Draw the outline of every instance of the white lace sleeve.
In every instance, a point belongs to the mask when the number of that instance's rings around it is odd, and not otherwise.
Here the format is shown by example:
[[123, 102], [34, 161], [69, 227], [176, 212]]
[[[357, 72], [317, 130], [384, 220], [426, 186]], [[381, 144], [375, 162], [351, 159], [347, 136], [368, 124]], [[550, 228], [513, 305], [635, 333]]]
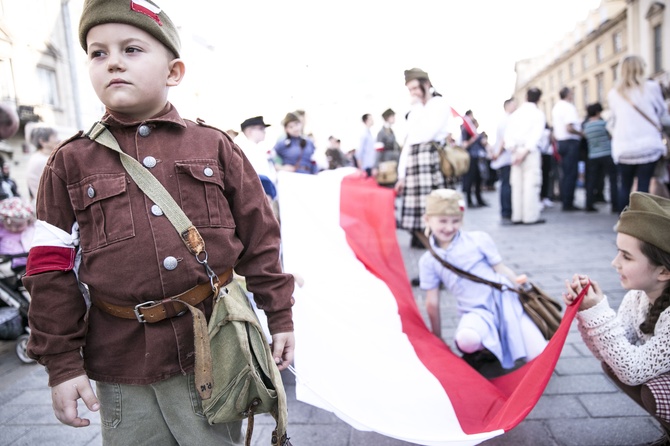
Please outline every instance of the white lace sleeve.
[[649, 310], [650, 304], [646, 295], [640, 291], [629, 291], [624, 298], [617, 314], [610, 308], [607, 298], [588, 310], [580, 311], [577, 316], [579, 330], [587, 346], [596, 358], [607, 363], [622, 382], [629, 385], [639, 385], [660, 374], [670, 371], [670, 308], [663, 312], [658, 321], [653, 335], [648, 335], [641, 332], [639, 328]]

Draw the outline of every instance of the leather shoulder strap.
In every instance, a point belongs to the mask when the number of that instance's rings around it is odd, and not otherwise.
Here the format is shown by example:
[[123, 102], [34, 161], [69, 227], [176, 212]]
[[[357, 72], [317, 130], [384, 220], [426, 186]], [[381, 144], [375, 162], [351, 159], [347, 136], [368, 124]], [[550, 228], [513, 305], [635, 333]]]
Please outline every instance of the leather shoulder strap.
[[506, 285], [488, 280], [475, 275], [459, 268], [440, 257], [431, 246], [429, 241], [425, 234], [416, 230], [415, 234], [422, 244], [426, 247], [436, 260], [437, 260], [445, 267], [458, 275], [474, 282], [487, 285], [499, 290], [515, 290]]

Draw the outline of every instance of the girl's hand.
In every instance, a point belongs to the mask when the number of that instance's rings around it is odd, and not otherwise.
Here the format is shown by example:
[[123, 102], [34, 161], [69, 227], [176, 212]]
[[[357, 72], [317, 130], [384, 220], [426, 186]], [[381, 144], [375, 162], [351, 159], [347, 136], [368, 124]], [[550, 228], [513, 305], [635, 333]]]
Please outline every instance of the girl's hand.
[[589, 279], [588, 276], [575, 274], [573, 277], [572, 282], [566, 281], [567, 293], [563, 293], [563, 298], [566, 305], [573, 305], [577, 297], [590, 281], [591, 285], [579, 306], [579, 311], [582, 311], [592, 307], [599, 303], [604, 297], [602, 291], [597, 283]]

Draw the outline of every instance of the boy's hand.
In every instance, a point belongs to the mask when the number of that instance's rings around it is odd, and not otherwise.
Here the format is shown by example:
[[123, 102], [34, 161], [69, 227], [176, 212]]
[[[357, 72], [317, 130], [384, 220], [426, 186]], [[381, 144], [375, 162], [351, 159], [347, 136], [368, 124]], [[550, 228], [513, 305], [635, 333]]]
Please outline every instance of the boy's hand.
[[294, 332], [276, 333], [272, 335], [272, 344], [271, 346], [273, 358], [280, 371], [285, 369], [293, 362], [295, 343]]
[[585, 275], [574, 274], [572, 282], [566, 281], [567, 293], [563, 293], [563, 298], [566, 305], [572, 305], [579, 294], [586, 286], [590, 281], [591, 285], [580, 305], [579, 310], [582, 311], [592, 307], [599, 303], [604, 297], [604, 296], [597, 282], [591, 280]]
[[101, 406], [86, 375], [82, 375], [52, 387], [52, 400], [54, 412], [56, 417], [61, 423], [74, 427], [84, 427], [90, 425], [90, 420], [85, 418], [79, 418], [77, 408], [77, 401], [80, 397], [84, 402], [89, 410], [94, 411], [98, 411]]

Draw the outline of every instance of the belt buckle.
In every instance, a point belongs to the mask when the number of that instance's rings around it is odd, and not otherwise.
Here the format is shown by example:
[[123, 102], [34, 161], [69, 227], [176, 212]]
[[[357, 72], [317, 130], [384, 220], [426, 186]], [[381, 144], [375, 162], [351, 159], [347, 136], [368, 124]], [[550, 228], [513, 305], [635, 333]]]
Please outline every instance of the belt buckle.
[[138, 304], [134, 308], [134, 312], [139, 323], [144, 323], [148, 322], [144, 319], [144, 315], [139, 311], [143, 308], [152, 306], [156, 304], [156, 302], [154, 301], [149, 301]]

